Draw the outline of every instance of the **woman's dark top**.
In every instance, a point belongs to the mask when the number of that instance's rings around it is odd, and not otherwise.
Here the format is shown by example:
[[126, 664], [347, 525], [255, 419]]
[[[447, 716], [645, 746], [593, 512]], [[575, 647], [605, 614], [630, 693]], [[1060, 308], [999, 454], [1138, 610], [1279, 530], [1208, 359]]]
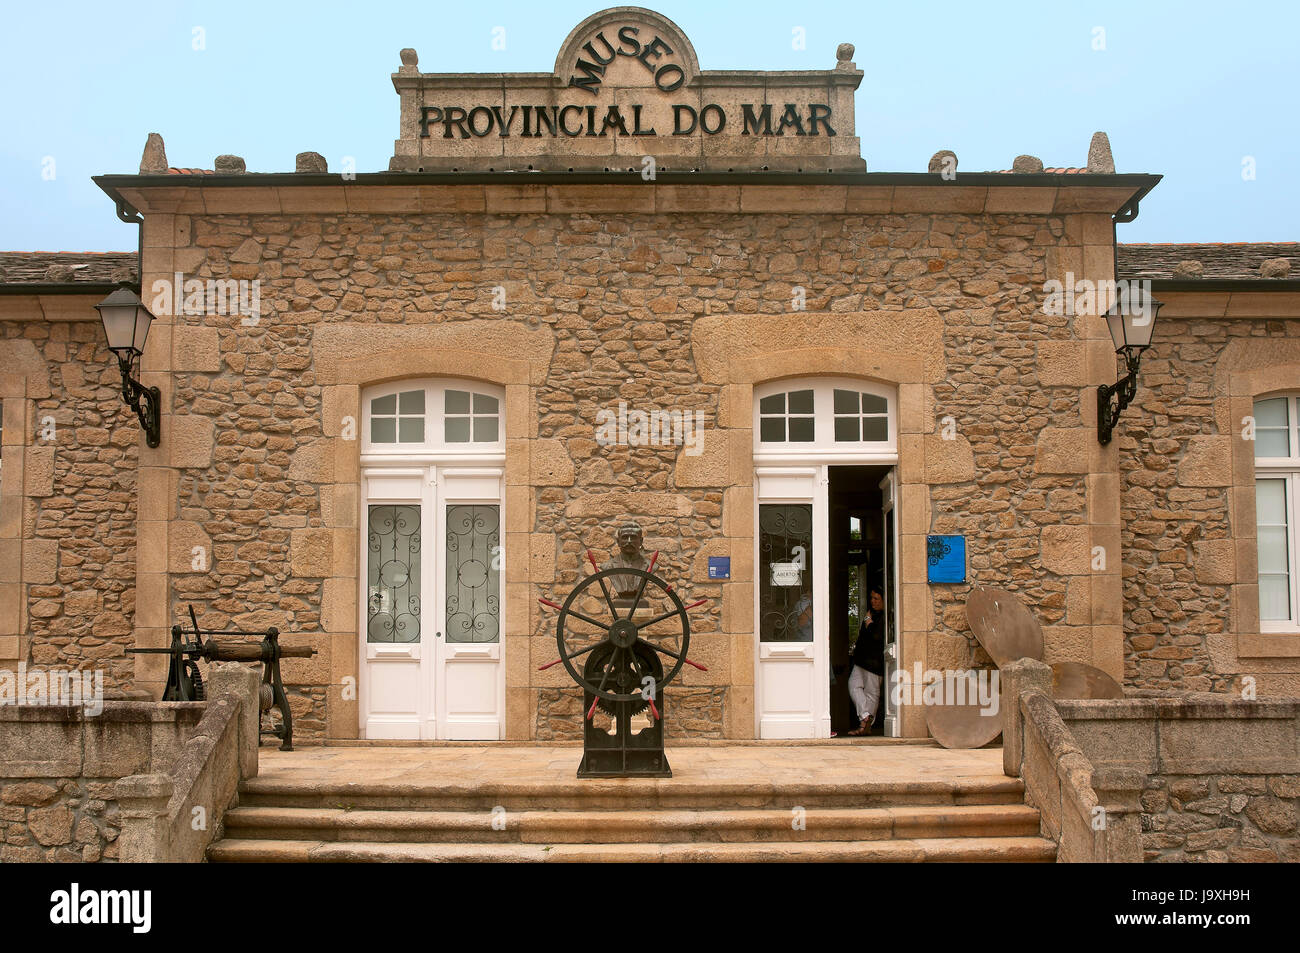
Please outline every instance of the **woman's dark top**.
[[883, 657], [885, 624], [884, 613], [873, 613], [870, 624], [863, 622], [851, 658], [853, 665], [861, 667], [874, 674], [883, 676]]

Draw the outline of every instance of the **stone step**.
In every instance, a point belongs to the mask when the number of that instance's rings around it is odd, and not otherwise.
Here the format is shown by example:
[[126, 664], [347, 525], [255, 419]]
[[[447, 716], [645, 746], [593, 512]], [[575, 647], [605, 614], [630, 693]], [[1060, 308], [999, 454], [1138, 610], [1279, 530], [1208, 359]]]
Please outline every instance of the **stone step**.
[[351, 810], [311, 808], [238, 807], [225, 814], [225, 836], [232, 838], [335, 842], [603, 844], [698, 842], [756, 842], [855, 841], [923, 838], [1032, 836], [1039, 832], [1039, 814], [1034, 808], [1022, 804], [963, 806], [945, 805], [855, 809], [806, 809], [798, 816], [791, 810], [760, 809], [584, 811], [445, 812], [402, 810]]
[[496, 806], [511, 811], [532, 809], [577, 810], [699, 809], [718, 808], [734, 809], [849, 808], [886, 808], [917, 805], [1023, 804], [1023, 781], [996, 775], [821, 782], [783, 781], [779, 783], [669, 779], [640, 779], [502, 782], [488, 779], [414, 783], [397, 781], [347, 782], [331, 779], [251, 778], [241, 786], [239, 806], [388, 810], [489, 811]]
[[569, 844], [560, 845], [337, 842], [290, 840], [227, 839], [217, 842], [208, 851], [212, 862], [764, 862], [1054, 862], [1056, 845], [1043, 837], [968, 837], [854, 842]]

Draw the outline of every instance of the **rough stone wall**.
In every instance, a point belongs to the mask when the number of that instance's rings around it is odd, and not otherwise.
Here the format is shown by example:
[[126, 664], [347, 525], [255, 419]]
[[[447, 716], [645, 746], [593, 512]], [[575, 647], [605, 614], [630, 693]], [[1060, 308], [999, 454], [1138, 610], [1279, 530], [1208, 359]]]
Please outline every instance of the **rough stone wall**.
[[[723, 738], [725, 687], [689, 688], [671, 685], [663, 690], [666, 702], [665, 737]], [[539, 689], [536, 738], [540, 740], [562, 740], [581, 741], [583, 737], [583, 694], [578, 688], [562, 689]], [[596, 723], [606, 730], [610, 730], [611, 720], [598, 709]]]
[[29, 779], [0, 779], [0, 863], [55, 862], [116, 862], [118, 855], [117, 839], [120, 829], [118, 806], [113, 793], [115, 778], [44, 778], [38, 781]]
[[1290, 775], [1175, 775], [1151, 777], [1140, 798], [1143, 854], [1146, 862], [1300, 862], [1300, 776]]
[[[1018, 589], [1049, 625], [1064, 618], [1071, 598], [1088, 608], [1088, 589], [1074, 590], [1079, 532], [1086, 538], [1087, 450], [1078, 406], [1084, 350], [1072, 318], [1043, 315], [1041, 290], [1054, 246], [1083, 244], [1077, 220], [1027, 215], [565, 215], [282, 215], [176, 217], [177, 263], [190, 277], [260, 279], [263, 317], [249, 328], [236, 316], [176, 317], [176, 347], [210, 370], [173, 375], [180, 505], [170, 563], [176, 604], [194, 600], [205, 626], [277, 624], [291, 633], [320, 633], [321, 577], [291, 571], [292, 537], [321, 527], [326, 500], [309, 445], [321, 436], [321, 394], [312, 365], [312, 329], [331, 322], [419, 325], [470, 320], [499, 320], [551, 327], [556, 347], [548, 378], [535, 390], [540, 438], [561, 442], [565, 455], [535, 484], [534, 534], [555, 534], [555, 590], [562, 592], [582, 575], [583, 550], [609, 551], [611, 524], [629, 514], [639, 518], [668, 578], [689, 578], [703, 543], [721, 530], [723, 485], [680, 489], [673, 484], [679, 447], [597, 447], [596, 410], [628, 407], [702, 411], [711, 423], [719, 412], [719, 387], [701, 384], [690, 350], [693, 321], [709, 314], [753, 314], [755, 336], [765, 335], [762, 315], [790, 313], [795, 287], [804, 289], [807, 311], [937, 309], [944, 321], [948, 380], [927, 396], [936, 417], [953, 416], [958, 437], [951, 445], [927, 435], [934, 532], [967, 532], [973, 545], [972, 581]], [[961, 610], [965, 587], [931, 588], [930, 664], [965, 665], [974, 647]], [[1050, 639], [1055, 657], [1091, 659], [1090, 614], [1084, 610]], [[722, 632], [720, 588], [696, 581], [692, 592], [713, 600], [694, 625], [702, 648]], [[294, 711], [304, 741], [321, 734], [323, 692], [298, 693]], [[681, 684], [719, 690], [722, 708], [731, 673], [722, 657], [705, 674], [692, 671]], [[213, 547], [211, 571], [189, 569], [190, 542]], [[325, 676], [305, 665], [291, 681], [320, 686]], [[506, 289], [506, 317], [493, 310], [493, 288]], [[537, 644], [553, 637], [543, 616], [532, 633]], [[532, 674], [534, 690], [560, 686]]]
[[[915, 279], [944, 316], [947, 380], [933, 387], [936, 433], [926, 437], [926, 478], [930, 482], [931, 532], [967, 536], [970, 584], [1014, 590], [1044, 626], [1048, 661], [1071, 659], [1093, 663], [1089, 591], [1079, 585], [1078, 538], [1087, 539], [1088, 449], [1079, 423], [1078, 378], [1062, 371], [1061, 362], [1084, 359], [1073, 316], [1045, 314], [1039, 289], [1050, 272], [1043, 259], [1045, 250], [1064, 237], [1059, 221], [1013, 221], [984, 234], [971, 223], [932, 229], [925, 243], [936, 248], [925, 275]], [[927, 657], [928, 668], [993, 667], [967, 625], [964, 608], [970, 585], [933, 585], [934, 615]], [[936, 472], [929, 459], [942, 453], [946, 431], [956, 444], [970, 444], [965, 460], [956, 454], [946, 472]], [[1052, 352], [1064, 342], [1075, 351]], [[1077, 602], [1067, 620], [1067, 599]], [[941, 280], [953, 271], [961, 282]]]
[[19, 646], [31, 668], [103, 669], [106, 693], [130, 687], [134, 664], [124, 650], [133, 644], [132, 623], [135, 599], [135, 468], [140, 425], [122, 403], [116, 363], [104, 344], [102, 327], [98, 323], [28, 322], [0, 321], [0, 339], [21, 338], [31, 341], [47, 365], [51, 397], [34, 400], [34, 424], [25, 435], [27, 482], [22, 519], [22, 575], [28, 627]]
[[1160, 317], [1151, 349], [1142, 358], [1137, 400], [1123, 415], [1116, 432], [1121, 468], [1125, 620], [1125, 685], [1129, 688], [1224, 692], [1234, 689], [1235, 674], [1216, 672], [1205, 636], [1229, 631], [1229, 586], [1232, 577], [1215, 564], [1219, 546], [1230, 552], [1236, 529], [1230, 525], [1230, 468], [1226, 454], [1201, 452], [1197, 439], [1220, 435], [1214, 403], [1228, 396], [1216, 381], [1216, 366], [1233, 342], [1251, 338], [1300, 338], [1300, 326], [1295, 321], [1180, 319]]

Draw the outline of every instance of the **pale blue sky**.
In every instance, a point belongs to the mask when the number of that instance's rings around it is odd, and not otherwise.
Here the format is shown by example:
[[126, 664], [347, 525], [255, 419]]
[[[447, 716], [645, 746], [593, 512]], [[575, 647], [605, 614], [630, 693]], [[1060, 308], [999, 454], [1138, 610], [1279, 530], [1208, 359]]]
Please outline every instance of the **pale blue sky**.
[[[1300, 56], [1300, 4], [1183, 2], [912, 3], [661, 0], [652, 6], [678, 23], [693, 40], [702, 69], [830, 68], [838, 42], [852, 42], [865, 76], [857, 96], [857, 129], [870, 171], [924, 171], [929, 155], [944, 147], [957, 152], [962, 172], [1007, 168], [1018, 153], [1039, 155], [1047, 165], [1083, 165], [1092, 131], [1108, 131], [1119, 172], [1162, 172], [1166, 179], [1143, 204], [1138, 222], [1120, 228], [1120, 241], [1300, 241], [1300, 125], [1294, 105]], [[416, 47], [424, 71], [547, 71], [569, 29], [603, 6], [591, 0], [456, 3], [422, 2], [43, 2], [5, 1], [0, 49], [4, 136], [0, 137], [0, 250], [127, 250], [135, 248], [135, 228], [118, 223], [109, 200], [89, 181], [92, 174], [135, 172], [147, 132], [162, 133], [172, 165], [209, 167], [218, 153], [242, 154], [251, 171], [291, 171], [297, 151], [321, 151], [336, 170], [343, 156], [355, 156], [358, 171], [385, 171], [397, 130], [398, 100], [390, 81], [402, 46]], [[506, 50], [492, 50], [493, 27], [505, 27]], [[806, 30], [806, 50], [791, 48], [794, 27]], [[205, 50], [193, 50], [194, 28], [204, 30]], [[1256, 177], [1242, 178], [1245, 157], [1253, 157]], [[1094, 50], [1098, 27], [1104, 30], [1104, 50]], [[53, 158], [54, 179], [42, 177]]]

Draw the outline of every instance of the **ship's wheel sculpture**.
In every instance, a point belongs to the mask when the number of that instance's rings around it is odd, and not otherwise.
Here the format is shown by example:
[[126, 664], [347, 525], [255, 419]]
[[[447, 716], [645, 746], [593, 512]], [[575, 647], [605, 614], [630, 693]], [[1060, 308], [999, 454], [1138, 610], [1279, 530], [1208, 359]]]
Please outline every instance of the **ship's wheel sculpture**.
[[[689, 610], [705, 604], [706, 598], [684, 605], [673, 587], [652, 572], [660, 554], [654, 553], [646, 570], [627, 566], [600, 569], [587, 551], [594, 572], [578, 583], [562, 605], [544, 598], [538, 602], [559, 611], [555, 630], [560, 657], [540, 667], [543, 671], [561, 663], [584, 692], [584, 754], [577, 777], [672, 777], [663, 744], [663, 721], [667, 709], [663, 690], [686, 664], [703, 671], [707, 668], [687, 658], [690, 638]], [[597, 708], [611, 717], [613, 729], [606, 729], [596, 718]]]

